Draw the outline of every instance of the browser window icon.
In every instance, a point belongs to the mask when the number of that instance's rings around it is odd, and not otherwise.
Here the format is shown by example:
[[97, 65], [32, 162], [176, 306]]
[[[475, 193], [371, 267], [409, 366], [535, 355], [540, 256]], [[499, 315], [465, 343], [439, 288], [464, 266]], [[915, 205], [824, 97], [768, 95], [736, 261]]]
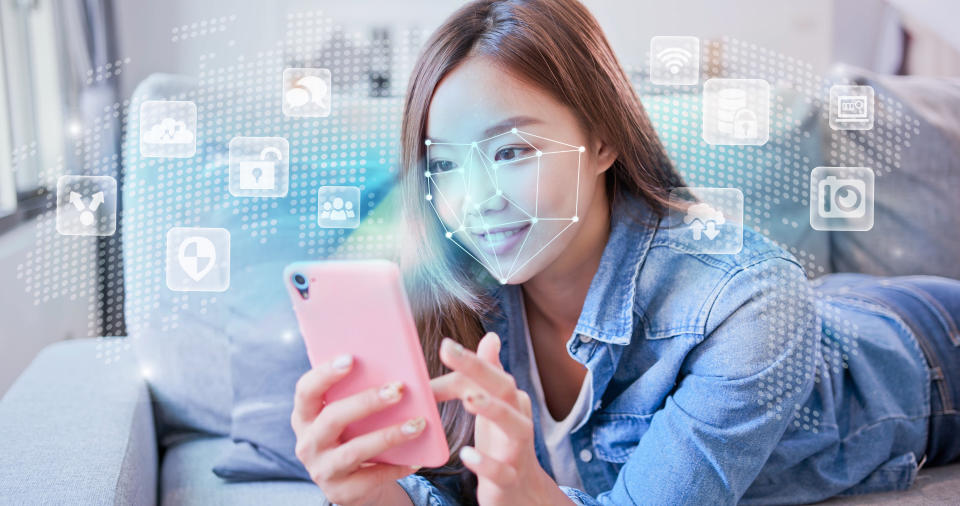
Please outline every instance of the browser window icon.
[[837, 110], [837, 121], [844, 122], [867, 122], [870, 120], [867, 108], [867, 97], [856, 95], [845, 95], [838, 97]]

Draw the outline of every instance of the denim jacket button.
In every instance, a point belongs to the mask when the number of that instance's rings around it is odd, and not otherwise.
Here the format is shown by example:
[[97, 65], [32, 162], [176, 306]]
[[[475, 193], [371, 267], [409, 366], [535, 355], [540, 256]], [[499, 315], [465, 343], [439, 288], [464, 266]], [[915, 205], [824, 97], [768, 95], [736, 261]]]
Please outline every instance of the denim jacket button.
[[579, 453], [579, 458], [584, 462], [589, 462], [591, 461], [593, 456], [592, 455], [591, 451], [588, 449], [582, 449]]
[[591, 337], [586, 335], [580, 334], [579, 337], [580, 342], [586, 344], [586, 343], [590, 343], [592, 341]]

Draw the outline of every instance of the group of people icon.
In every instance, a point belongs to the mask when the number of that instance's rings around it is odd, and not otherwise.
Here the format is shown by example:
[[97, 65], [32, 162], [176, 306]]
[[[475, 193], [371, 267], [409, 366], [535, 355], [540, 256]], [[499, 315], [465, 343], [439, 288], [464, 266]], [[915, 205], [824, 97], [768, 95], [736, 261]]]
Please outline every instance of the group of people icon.
[[332, 221], [344, 221], [355, 217], [354, 207], [353, 202], [347, 201], [340, 197], [334, 197], [333, 199], [323, 202], [320, 214], [320, 218]]

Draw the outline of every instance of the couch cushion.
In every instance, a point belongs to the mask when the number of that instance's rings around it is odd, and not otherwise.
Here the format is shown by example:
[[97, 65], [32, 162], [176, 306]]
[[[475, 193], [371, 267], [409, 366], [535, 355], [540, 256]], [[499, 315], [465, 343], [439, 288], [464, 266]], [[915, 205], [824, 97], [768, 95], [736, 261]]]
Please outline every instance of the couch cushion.
[[245, 483], [230, 483], [220, 479], [209, 471], [221, 454], [233, 444], [228, 438], [216, 437], [182, 441], [168, 448], [162, 460], [160, 482], [160, 503], [164, 505], [255, 505], [272, 504], [295, 505], [330, 505], [319, 488], [313, 482], [296, 480], [264, 481]]
[[875, 172], [875, 208], [873, 229], [862, 232], [832, 232], [832, 264], [836, 271], [889, 275], [926, 274], [960, 278], [960, 197], [960, 79], [933, 78], [914, 76], [883, 76], [848, 67], [838, 67], [832, 76], [838, 81], [872, 86], [876, 92], [876, 123], [873, 130], [866, 132], [849, 131], [837, 132], [830, 147], [831, 165], [872, 167]]

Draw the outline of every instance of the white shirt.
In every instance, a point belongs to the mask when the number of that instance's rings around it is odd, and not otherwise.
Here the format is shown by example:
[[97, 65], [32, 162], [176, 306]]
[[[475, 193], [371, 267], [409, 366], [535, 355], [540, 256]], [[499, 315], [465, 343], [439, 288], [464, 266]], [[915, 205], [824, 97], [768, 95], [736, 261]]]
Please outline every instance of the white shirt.
[[556, 483], [559, 485], [584, 490], [576, 463], [569, 434], [580, 428], [589, 413], [589, 409], [593, 394], [592, 383], [592, 372], [588, 369], [575, 404], [565, 418], [559, 421], [554, 419], [545, 403], [545, 396], [535, 358], [525, 312], [523, 311], [525, 335], [528, 351], [530, 372], [536, 398], [532, 400], [538, 406], [541, 429]]

